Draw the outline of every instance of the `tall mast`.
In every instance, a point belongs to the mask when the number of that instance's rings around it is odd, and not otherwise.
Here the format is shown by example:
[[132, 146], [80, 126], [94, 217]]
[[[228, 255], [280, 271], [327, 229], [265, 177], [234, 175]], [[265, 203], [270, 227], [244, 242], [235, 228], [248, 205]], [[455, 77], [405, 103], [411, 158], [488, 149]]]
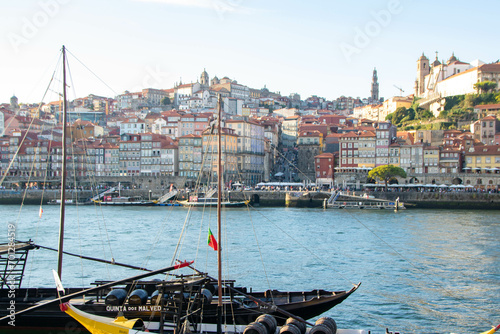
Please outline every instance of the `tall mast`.
[[217, 186], [218, 199], [217, 202], [217, 215], [218, 237], [219, 244], [217, 248], [218, 264], [218, 313], [217, 332], [220, 333], [222, 332], [221, 324], [222, 314], [222, 273], [221, 250], [221, 245], [222, 241], [221, 236], [221, 205], [222, 195], [221, 197], [222, 189], [221, 185], [222, 179], [222, 154], [221, 150], [222, 146], [221, 141], [222, 141], [221, 114], [221, 110], [222, 102], [221, 95], [219, 95], [218, 104], [218, 127], [217, 125], [218, 150], [217, 179], [218, 179]]
[[64, 234], [65, 206], [66, 171], [66, 125], [67, 107], [66, 84], [66, 52], [64, 44], [62, 47], [63, 65], [63, 101], [62, 124], [63, 124], [62, 131], [62, 155], [61, 184], [61, 192], [60, 215], [59, 237], [58, 256], [58, 274], [61, 279], [62, 275], [63, 246]]

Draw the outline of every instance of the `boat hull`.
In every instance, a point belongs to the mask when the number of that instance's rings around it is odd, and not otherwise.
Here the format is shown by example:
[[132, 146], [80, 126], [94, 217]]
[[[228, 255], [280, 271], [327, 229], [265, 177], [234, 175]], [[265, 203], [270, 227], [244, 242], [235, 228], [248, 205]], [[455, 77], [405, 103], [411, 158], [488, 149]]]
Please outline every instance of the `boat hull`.
[[[180, 204], [185, 207], [217, 207], [217, 203], [209, 202], [195, 202], [183, 201], [179, 201], [179, 205]], [[228, 208], [231, 207], [243, 207], [247, 205], [249, 201], [244, 201], [242, 202], [222, 202], [220, 206]]]
[[[316, 290], [305, 292], [288, 292], [270, 291], [252, 293], [248, 295], [269, 304], [274, 301], [279, 308], [292, 314], [307, 319], [318, 316], [340, 303], [356, 290], [358, 286], [348, 291], [329, 292], [321, 290]], [[6, 320], [0, 324], [0, 332], [5, 334], [9, 330], [14, 329], [19, 333], [21, 329], [26, 329], [26, 333], [54, 333], [61, 330], [76, 329], [84, 330], [82, 326], [68, 315], [60, 311], [59, 304], [55, 303], [15, 317], [15, 329]], [[115, 317], [120, 310], [127, 319], [140, 318], [146, 321], [160, 322], [159, 306], [152, 305], [148, 302], [144, 305], [131, 305], [127, 303], [122, 306], [105, 305], [103, 296], [95, 296], [85, 302], [81, 300], [72, 300], [71, 304], [80, 310], [92, 314], [107, 317]], [[274, 315], [279, 325], [283, 325], [287, 317], [279, 313], [273, 308], [257, 303], [251, 299], [245, 298], [233, 303], [229, 308], [235, 311], [231, 314], [227, 314], [224, 322], [230, 324], [245, 325], [256, 320], [259, 315], [263, 313]], [[15, 292], [18, 296], [15, 300], [16, 312], [37, 304], [45, 300], [56, 299], [56, 289], [20, 289]], [[216, 310], [216, 300], [203, 308], [203, 323], [212, 324], [217, 323]], [[7, 291], [2, 289], [0, 293], [0, 317], [7, 315], [6, 311], [10, 304]], [[67, 293], [82, 291], [82, 289], [67, 289]], [[26, 301], [25, 296], [31, 296]], [[198, 321], [193, 319], [194, 324]]]

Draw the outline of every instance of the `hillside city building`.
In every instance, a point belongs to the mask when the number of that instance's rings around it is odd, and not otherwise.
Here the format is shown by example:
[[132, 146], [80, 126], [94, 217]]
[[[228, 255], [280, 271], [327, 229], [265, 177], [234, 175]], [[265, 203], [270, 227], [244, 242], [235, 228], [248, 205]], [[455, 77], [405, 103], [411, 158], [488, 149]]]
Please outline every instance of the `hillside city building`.
[[[401, 131], [385, 118], [400, 108], [410, 108], [418, 96], [421, 106], [426, 106], [435, 113], [443, 109], [443, 98], [460, 94], [475, 93], [474, 84], [486, 80], [498, 83], [500, 79], [500, 63], [462, 62], [453, 54], [446, 62], [436, 59], [431, 63], [424, 53], [418, 60], [414, 95], [380, 98], [377, 69], [373, 70], [369, 98], [343, 96], [331, 101], [315, 95], [302, 100], [298, 94], [284, 96], [265, 87], [261, 89], [250, 88], [226, 76], [210, 78], [205, 68], [196, 82], [175, 84], [174, 88], [164, 89], [146, 88], [139, 92], [125, 92], [114, 98], [93, 95], [69, 101], [70, 114], [67, 132], [73, 146], [68, 174], [82, 179], [92, 177], [183, 177], [187, 186], [193, 185], [200, 177], [216, 171], [214, 156], [217, 150], [214, 123], [218, 96], [223, 98], [223, 163], [226, 182], [239, 182], [252, 186], [262, 181], [279, 180], [300, 181], [327, 187], [340, 186], [335, 177], [341, 175], [348, 178], [366, 177], [369, 170], [382, 165], [391, 164], [402, 168], [415, 179], [424, 174], [475, 174], [499, 177], [497, 181], [485, 183], [478, 181], [474, 186], [485, 189], [496, 189], [500, 186], [500, 123], [497, 117], [500, 110], [500, 104], [478, 105], [472, 108], [478, 120], [471, 121], [466, 130], [421, 130]], [[0, 136], [1, 171], [9, 178], [25, 179], [32, 171], [36, 177], [56, 178], [62, 161], [57, 157], [62, 148], [61, 101], [50, 102], [41, 106], [20, 103], [14, 95], [8, 104], [0, 104]]]

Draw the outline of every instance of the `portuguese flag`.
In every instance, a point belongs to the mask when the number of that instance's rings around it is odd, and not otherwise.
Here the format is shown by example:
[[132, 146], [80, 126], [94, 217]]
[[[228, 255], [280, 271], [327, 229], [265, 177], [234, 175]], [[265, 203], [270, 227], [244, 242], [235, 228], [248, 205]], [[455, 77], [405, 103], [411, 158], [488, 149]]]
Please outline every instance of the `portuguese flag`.
[[216, 251], [218, 250], [218, 245], [216, 240], [209, 227], [208, 240], [208, 245], [211, 247]]

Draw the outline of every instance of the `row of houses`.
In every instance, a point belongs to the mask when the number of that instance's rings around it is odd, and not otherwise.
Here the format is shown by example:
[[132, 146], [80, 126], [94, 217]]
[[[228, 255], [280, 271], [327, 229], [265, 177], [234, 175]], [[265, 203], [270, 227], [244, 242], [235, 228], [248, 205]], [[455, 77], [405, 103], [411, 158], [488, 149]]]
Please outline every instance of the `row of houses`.
[[[471, 124], [471, 131], [420, 130], [409, 132], [398, 132], [395, 126], [388, 122], [378, 122], [339, 115], [326, 110], [319, 110], [310, 115], [299, 115], [298, 109], [281, 109], [266, 116], [253, 115], [249, 118], [224, 113], [224, 127], [228, 129], [228, 138], [234, 138], [236, 149], [224, 151], [228, 156], [225, 165], [229, 177], [251, 184], [268, 180], [275, 174], [278, 152], [292, 151], [297, 154], [298, 179], [314, 181], [323, 176], [329, 176], [331, 183], [336, 172], [366, 171], [374, 167], [386, 164], [398, 165], [411, 173], [454, 173], [466, 171], [496, 172], [495, 157], [480, 161], [476, 158], [467, 160], [481, 145], [499, 143], [499, 122], [495, 116], [487, 116]], [[68, 135], [75, 144], [73, 153], [81, 158], [74, 158], [75, 175], [84, 176], [91, 172], [98, 176], [177, 175], [193, 180], [206, 170], [200, 165], [211, 149], [206, 134], [207, 130], [213, 133], [214, 118], [212, 113], [189, 113], [181, 111], [168, 111], [160, 113], [122, 113], [108, 118], [107, 126], [100, 126], [88, 121], [78, 120], [68, 125]], [[49, 155], [56, 152], [62, 135], [61, 127], [49, 130], [48, 126], [54, 124], [41, 120], [0, 112], [0, 116], [7, 116], [3, 124], [7, 124], [3, 140], [2, 169], [6, 171], [8, 163], [18, 149], [21, 157], [10, 169], [10, 175], [28, 175], [29, 166], [20, 162], [35, 162], [34, 158], [21, 155], [42, 152]], [[319, 170], [315, 158], [327, 153], [327, 159], [333, 159], [329, 170]], [[25, 147], [20, 147], [20, 140], [27, 132], [29, 140]], [[56, 171], [59, 165], [55, 159], [53, 167], [47, 169]], [[88, 163], [86, 156], [94, 157]], [[43, 169], [37, 169], [38, 174], [42, 174]], [[231, 140], [225, 144], [231, 147]]]
[[[442, 131], [441, 142], [435, 146], [428, 142], [415, 140], [415, 136], [420, 137], [424, 132], [417, 133], [397, 132], [394, 126], [387, 122], [381, 122], [371, 129], [364, 128], [357, 131], [352, 131], [339, 135], [339, 148], [338, 159], [335, 152], [315, 155], [316, 182], [333, 186], [335, 173], [352, 174], [366, 173], [377, 166], [389, 164], [402, 168], [410, 175], [469, 173], [495, 175], [500, 178], [500, 145], [497, 143], [493, 145], [486, 145], [478, 140], [469, 132], [454, 130]], [[427, 134], [433, 134], [430, 129]]]
[[[114, 176], [130, 177], [137, 176], [180, 176], [192, 180], [216, 171], [217, 129], [208, 125], [200, 134], [189, 134], [179, 137], [175, 140], [166, 135], [151, 133], [125, 133], [117, 135], [91, 136], [96, 131], [88, 124], [82, 125], [72, 124], [67, 131], [68, 140], [71, 144], [68, 150], [68, 171], [73, 177]], [[270, 140], [265, 138], [266, 123], [243, 120], [227, 120], [223, 129], [222, 138], [223, 165], [226, 177], [252, 184], [263, 181], [273, 163], [273, 156], [270, 149]], [[62, 144], [62, 132], [56, 130], [49, 134], [41, 132], [16, 130], [11, 134], [0, 139], [0, 148], [2, 174], [24, 178], [32, 176], [39, 178], [55, 178], [60, 176]]]

